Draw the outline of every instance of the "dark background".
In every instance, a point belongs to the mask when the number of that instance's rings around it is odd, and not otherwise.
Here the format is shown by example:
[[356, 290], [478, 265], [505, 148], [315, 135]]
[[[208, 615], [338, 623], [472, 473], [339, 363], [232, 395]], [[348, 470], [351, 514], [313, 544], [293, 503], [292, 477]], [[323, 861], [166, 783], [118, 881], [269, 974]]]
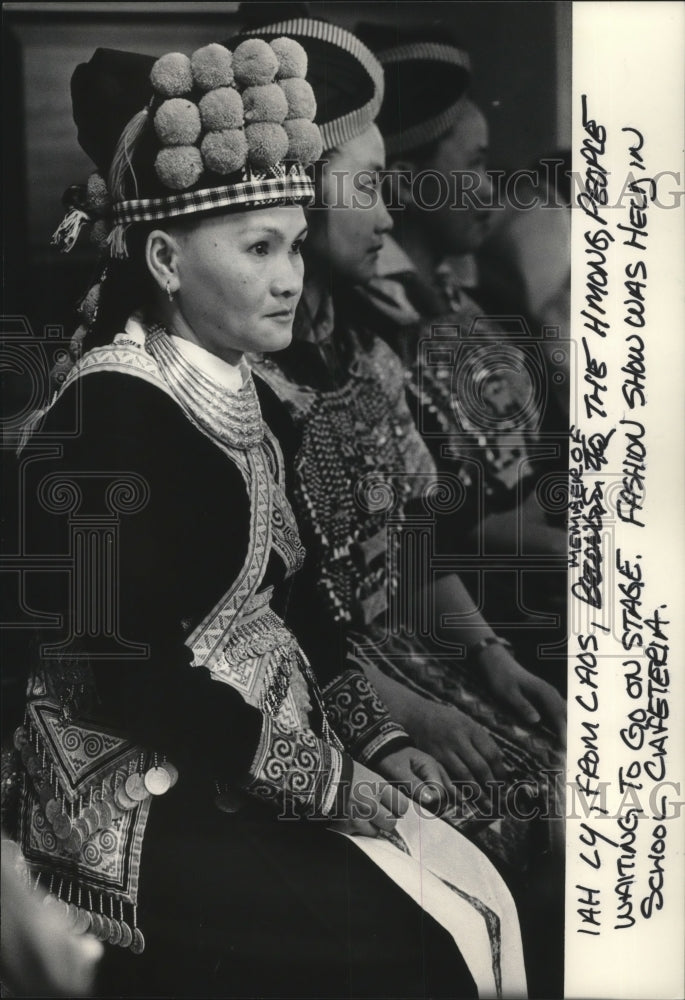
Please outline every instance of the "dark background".
[[[236, 3], [56, 3], [3, 5], [3, 138], [3, 205], [4, 317], [25, 317], [34, 334], [42, 336], [45, 326], [73, 325], [72, 307], [93, 278], [96, 262], [86, 240], [66, 257], [50, 246], [50, 238], [62, 217], [61, 194], [70, 184], [83, 182], [93, 167], [79, 148], [71, 116], [69, 82], [76, 64], [88, 60], [98, 45], [158, 55], [175, 49], [191, 53], [196, 47], [232, 34], [239, 26]], [[473, 97], [481, 104], [491, 124], [492, 167], [507, 169], [528, 165], [545, 152], [569, 144], [570, 82], [570, 3], [507, 2], [312, 2], [310, 12], [351, 28], [361, 19], [396, 24], [444, 20], [470, 52], [474, 67]], [[11, 398], [15, 391], [12, 380], [6, 388]]]

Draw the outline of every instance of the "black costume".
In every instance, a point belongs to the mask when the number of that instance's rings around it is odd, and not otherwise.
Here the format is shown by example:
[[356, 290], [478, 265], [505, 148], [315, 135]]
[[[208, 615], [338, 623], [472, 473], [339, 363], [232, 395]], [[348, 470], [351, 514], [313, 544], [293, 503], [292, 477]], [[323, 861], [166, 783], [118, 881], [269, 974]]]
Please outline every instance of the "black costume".
[[[42, 607], [65, 613], [68, 641], [53, 638], [32, 682], [29, 712], [18, 738], [28, 773], [21, 808], [21, 844], [30, 868], [76, 917], [89, 912], [92, 932], [119, 945], [146, 937], [142, 956], [110, 948], [101, 971], [101, 995], [230, 996], [475, 996], [474, 983], [449, 934], [346, 839], [325, 830], [323, 819], [339, 810], [351, 764], [329, 723], [329, 717], [355, 755], [372, 762], [407, 741], [360, 675], [341, 675], [336, 647], [319, 648], [319, 661], [331, 678], [323, 698], [300, 648], [277, 614], [286, 612], [289, 575], [302, 560], [301, 546], [280, 484], [280, 449], [264, 426], [249, 377], [238, 403], [189, 369], [162, 330], [146, 334], [146, 350], [126, 336], [85, 356], [28, 447], [54, 455], [31, 464], [31, 488], [38, 500], [31, 522], [32, 537], [43, 553], [68, 550], [68, 524], [53, 513], [59, 506], [71, 516], [102, 524], [102, 497], [119, 515], [115, 614], [105, 635], [86, 635], [95, 615], [55, 587], [52, 573], [43, 580]], [[127, 802], [128, 777], [153, 778], [168, 764], [179, 778], [168, 794]], [[264, 577], [235, 616], [225, 587], [263, 558]], [[498, 955], [499, 918], [475, 901]], [[260, 525], [259, 479], [270, 479], [270, 512]], [[255, 532], [272, 534], [268, 554], [254, 554]], [[103, 806], [110, 825], [82, 833]], [[87, 560], [82, 560], [69, 582], [87, 579]], [[265, 407], [274, 413], [275, 399], [262, 387]], [[217, 645], [212, 630], [229, 620]], [[107, 869], [106, 849], [122, 864]], [[68, 434], [76, 413], [78, 434]], [[274, 823], [279, 810], [290, 818]]]

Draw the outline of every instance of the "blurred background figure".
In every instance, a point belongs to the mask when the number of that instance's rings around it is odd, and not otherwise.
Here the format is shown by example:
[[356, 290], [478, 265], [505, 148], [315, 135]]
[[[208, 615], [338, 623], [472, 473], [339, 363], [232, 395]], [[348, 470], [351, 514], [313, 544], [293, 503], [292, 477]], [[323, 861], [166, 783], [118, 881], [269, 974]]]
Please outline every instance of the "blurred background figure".
[[[483, 112], [469, 95], [471, 63], [445, 23], [401, 28], [371, 24], [360, 26], [360, 35], [378, 55], [386, 73], [386, 91], [378, 122], [387, 145], [390, 175], [386, 192], [396, 226], [379, 263], [379, 276], [365, 291], [378, 328], [402, 356], [411, 374], [409, 389], [414, 398], [415, 416], [440, 470], [459, 474], [465, 497], [455, 519], [454, 547], [461, 554], [501, 556], [502, 567], [485, 575], [476, 574], [472, 586], [482, 591], [487, 618], [507, 624], [500, 630], [515, 643], [526, 664], [565, 690], [565, 667], [561, 657], [540, 664], [538, 651], [543, 641], [561, 642], [565, 633], [566, 572], [566, 532], [563, 512], [549, 510], [544, 491], [551, 475], [562, 474], [566, 464], [565, 428], [558, 419], [549, 420], [550, 404], [559, 393], [538, 328], [526, 321], [538, 318], [521, 309], [522, 294], [500, 297], [494, 309], [481, 292], [477, 258], [496, 222], [521, 216], [514, 205], [502, 211], [488, 171], [489, 129]], [[568, 222], [564, 215], [560, 253], [568, 260]], [[452, 363], [429, 363], [431, 338], [435, 354], [452, 355]], [[539, 301], [542, 297], [537, 276], [531, 284]], [[552, 450], [546, 435], [557, 432]], [[495, 259], [490, 273], [499, 274]]]
[[77, 935], [68, 923], [65, 903], [61, 906], [43, 892], [29, 888], [29, 877], [18, 846], [4, 837], [2, 843], [1, 881], [2, 909], [0, 976], [3, 996], [28, 997], [46, 996], [69, 997], [91, 997], [97, 964], [103, 953], [103, 945], [91, 935]]
[[524, 316], [531, 329], [558, 328], [558, 339], [542, 341], [548, 373], [548, 385], [553, 394], [557, 430], [569, 425], [569, 361], [568, 350], [563, 358], [558, 352], [568, 342], [570, 335], [571, 232], [570, 149], [555, 151], [533, 163], [530, 169], [520, 172], [515, 185], [515, 203], [507, 201], [502, 212], [493, 215], [491, 230], [478, 251], [478, 287], [476, 293], [482, 303], [493, 313], [517, 312]]

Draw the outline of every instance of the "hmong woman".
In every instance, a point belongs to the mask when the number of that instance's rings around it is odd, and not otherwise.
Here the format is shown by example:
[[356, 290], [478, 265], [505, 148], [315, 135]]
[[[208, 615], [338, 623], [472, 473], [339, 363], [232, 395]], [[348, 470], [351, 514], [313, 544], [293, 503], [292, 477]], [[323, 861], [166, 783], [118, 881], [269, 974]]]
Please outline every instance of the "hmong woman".
[[[310, 80], [316, 92], [325, 154], [318, 172], [318, 203], [311, 209], [305, 287], [290, 348], [261, 362], [256, 368], [287, 406], [300, 430], [295, 490], [297, 516], [308, 549], [315, 557], [316, 617], [309, 603], [293, 600], [293, 613], [317, 618], [322, 631], [343, 623], [353, 635], [351, 660], [360, 665], [416, 743], [436, 757], [451, 778], [481, 786], [496, 779], [506, 791], [522, 779], [539, 792], [541, 809], [548, 803], [544, 773], [561, 768], [560, 738], [564, 727], [564, 702], [554, 688], [525, 670], [479, 614], [458, 575], [430, 567], [435, 548], [448, 544], [440, 511], [449, 510], [449, 491], [456, 488], [447, 474], [437, 480], [435, 466], [413, 422], [405, 398], [407, 376], [396, 354], [364, 322], [352, 290], [374, 277], [379, 250], [392, 224], [378, 190], [378, 175], [384, 165], [383, 142], [373, 120], [382, 101], [382, 73], [372, 54], [350, 33], [315, 19], [292, 19], [252, 28], [249, 32], [269, 40], [282, 31], [297, 36], [309, 52]], [[523, 886], [531, 888], [526, 867], [551, 825], [533, 830], [523, 817], [511, 808], [502, 825], [481, 824], [483, 840], [496, 855], [521, 873]], [[527, 891], [531, 907], [542, 906], [544, 924], [551, 926], [549, 901]], [[458, 661], [459, 642], [466, 646], [467, 660]], [[329, 72], [334, 60], [343, 65], [340, 73]], [[466, 822], [477, 823], [466, 807]], [[554, 898], [561, 898], [557, 880]]]
[[[378, 121], [392, 169], [404, 172], [394, 189], [397, 227], [380, 260], [379, 274], [362, 292], [373, 328], [406, 354], [412, 405], [438, 468], [459, 477], [465, 493], [458, 515], [460, 552], [504, 557], [505, 571], [484, 574], [483, 601], [492, 618], [512, 624], [507, 635], [533, 664], [541, 644], [551, 648], [565, 638], [567, 536], [562, 512], [543, 507], [546, 484], [566, 478], [568, 420], [560, 424], [560, 389], [569, 386], [559, 366], [564, 341], [532, 335], [515, 295], [508, 308], [493, 311], [471, 296], [478, 279], [475, 257], [494, 227], [493, 192], [487, 168], [489, 137], [486, 118], [467, 92], [471, 79], [469, 55], [452, 40], [446, 24], [438, 23], [400, 28], [372, 24], [357, 26], [358, 35], [377, 54], [385, 71], [385, 94]], [[540, 666], [560, 691], [565, 689], [565, 655], [556, 659], [549, 654]], [[466, 197], [459, 211], [455, 177], [474, 183], [478, 201]], [[544, 211], [547, 223], [563, 225], [564, 213]], [[569, 248], [560, 241], [555, 256], [563, 259]], [[512, 212], [533, 227], [530, 212]], [[428, 360], [451, 357], [452, 364]], [[562, 627], [549, 630], [555, 616]]]
[[76, 71], [71, 87], [80, 142], [99, 168], [84, 188], [70, 189], [71, 208], [55, 237], [67, 250], [85, 223], [112, 254], [97, 285], [84, 299], [74, 350], [81, 355], [50, 404], [27, 427], [21, 459], [26, 488], [36, 499], [28, 522], [32, 547], [68, 572], [44, 574], [36, 599], [68, 632], [44, 634], [29, 686], [25, 720], [14, 737], [25, 770], [18, 833], [29, 872], [74, 927], [108, 942], [99, 988], [100, 996], [335, 997], [524, 996], [525, 979], [516, 911], [505, 885], [482, 854], [446, 824], [428, 817], [376, 775], [431, 775], [432, 760], [412, 747], [360, 673], [348, 670], [330, 637], [309, 639], [313, 667], [284, 623], [290, 584], [305, 557], [285, 491], [283, 451], [263, 421], [262, 410], [276, 425], [278, 401], [252, 378], [244, 353], [286, 347], [302, 285], [303, 207], [314, 192], [304, 168], [322, 153], [303, 48], [280, 34], [269, 44], [257, 38], [154, 59], [101, 49]]

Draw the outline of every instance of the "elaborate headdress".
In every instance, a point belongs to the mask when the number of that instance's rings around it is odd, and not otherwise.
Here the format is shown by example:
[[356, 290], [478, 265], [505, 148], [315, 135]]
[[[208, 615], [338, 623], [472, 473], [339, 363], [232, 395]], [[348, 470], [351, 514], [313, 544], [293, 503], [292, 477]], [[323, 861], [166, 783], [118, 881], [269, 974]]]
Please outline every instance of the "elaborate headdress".
[[444, 25], [404, 28], [375, 24], [361, 24], [355, 30], [359, 37], [375, 54], [385, 73], [385, 97], [377, 120], [389, 155], [403, 154], [432, 142], [448, 132], [459, 116], [461, 99], [470, 81], [470, 60], [467, 52], [460, 48]]
[[[308, 53], [308, 78], [314, 92], [318, 110], [317, 115], [324, 151], [329, 151], [363, 133], [376, 119], [383, 102], [384, 88], [383, 70], [376, 58], [366, 45], [352, 33], [335, 24], [302, 15], [303, 5], [254, 3], [240, 5], [246, 21], [241, 33], [242, 38], [258, 38], [272, 44], [281, 34], [297, 40]], [[282, 19], [273, 19], [274, 8], [283, 10]]]
[[178, 52], [155, 58], [99, 48], [90, 61], [77, 67], [72, 79], [72, 102], [80, 143], [99, 168], [84, 186], [71, 187], [65, 195], [68, 212], [52, 241], [68, 252], [84, 224], [91, 224], [93, 240], [116, 257], [126, 257], [126, 229], [131, 223], [164, 220], [232, 207], [251, 208], [282, 203], [309, 203], [314, 188], [305, 168], [319, 158], [323, 147], [315, 121], [316, 101], [306, 78], [307, 54], [298, 42], [280, 34], [269, 41], [254, 38], [238, 41], [232, 52], [229, 44], [208, 44], [188, 56]]

